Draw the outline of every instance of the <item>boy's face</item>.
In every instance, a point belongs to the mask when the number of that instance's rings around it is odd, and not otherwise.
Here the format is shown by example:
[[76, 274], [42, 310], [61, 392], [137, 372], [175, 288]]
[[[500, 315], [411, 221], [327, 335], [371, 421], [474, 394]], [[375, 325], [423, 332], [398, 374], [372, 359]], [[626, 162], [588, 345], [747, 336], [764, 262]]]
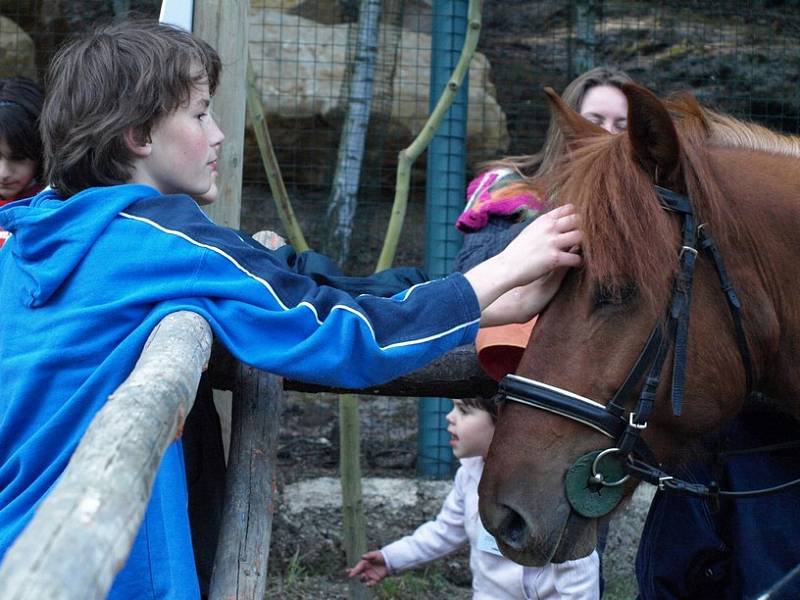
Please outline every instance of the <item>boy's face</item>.
[[492, 439], [495, 427], [490, 414], [486, 411], [479, 408], [468, 406], [459, 400], [453, 400], [454, 407], [446, 417], [448, 424], [447, 430], [451, 435], [450, 443], [454, 454], [457, 458], [465, 458], [477, 456], [485, 457], [488, 452]]
[[163, 194], [185, 194], [199, 196], [209, 191], [217, 174], [217, 155], [224, 136], [209, 112], [210, 97], [207, 84], [200, 84], [192, 91], [189, 101], [161, 120], [152, 129], [146, 151], [142, 157], [135, 160], [132, 182], [148, 184], [157, 189]]

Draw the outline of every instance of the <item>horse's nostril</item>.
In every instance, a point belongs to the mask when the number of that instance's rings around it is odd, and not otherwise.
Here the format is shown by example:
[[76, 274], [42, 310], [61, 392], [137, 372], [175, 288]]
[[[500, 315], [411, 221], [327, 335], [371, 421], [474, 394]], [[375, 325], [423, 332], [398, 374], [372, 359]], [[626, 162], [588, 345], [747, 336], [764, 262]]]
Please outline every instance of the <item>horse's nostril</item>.
[[505, 513], [499, 529], [504, 542], [513, 549], [520, 551], [524, 549], [527, 535], [527, 526], [523, 518], [514, 510], [506, 506], [504, 508]]

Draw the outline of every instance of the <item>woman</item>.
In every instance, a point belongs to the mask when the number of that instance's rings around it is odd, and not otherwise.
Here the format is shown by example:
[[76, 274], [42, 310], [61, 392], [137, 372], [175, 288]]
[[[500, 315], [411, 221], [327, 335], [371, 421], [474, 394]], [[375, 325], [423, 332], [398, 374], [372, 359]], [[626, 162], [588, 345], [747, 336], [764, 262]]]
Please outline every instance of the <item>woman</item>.
[[[465, 234], [464, 243], [454, 262], [454, 270], [465, 271], [502, 250], [530, 220], [534, 219], [545, 210], [547, 183], [565, 149], [565, 138], [552, 118], [542, 148], [537, 154], [511, 157], [487, 163], [481, 174], [470, 183], [467, 190], [467, 205], [455, 224]], [[586, 72], [574, 79], [563, 91], [562, 100], [590, 121], [615, 134], [625, 130], [627, 121], [627, 100], [621, 89], [624, 84], [633, 81], [625, 72], [609, 67], [597, 67]], [[498, 380], [508, 373], [514, 372], [527, 344], [533, 324], [533, 320], [523, 324], [515, 324], [481, 329], [476, 342], [479, 360], [489, 375]]]

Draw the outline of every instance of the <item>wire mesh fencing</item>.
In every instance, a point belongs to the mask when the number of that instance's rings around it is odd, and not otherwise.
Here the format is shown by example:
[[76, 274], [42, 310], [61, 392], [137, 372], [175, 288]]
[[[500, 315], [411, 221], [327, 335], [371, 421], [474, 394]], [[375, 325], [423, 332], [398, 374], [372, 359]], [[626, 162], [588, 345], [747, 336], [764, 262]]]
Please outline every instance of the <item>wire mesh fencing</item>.
[[[540, 148], [550, 117], [542, 87], [548, 85], [560, 92], [573, 77], [589, 66], [609, 65], [620, 68], [661, 95], [687, 89], [711, 107], [789, 133], [800, 133], [800, 2], [796, 0], [755, 0], [722, 2], [682, 0], [672, 2], [576, 0], [562, 1], [508, 0], [483, 4], [481, 39], [470, 73], [465, 182], [484, 161], [508, 155], [531, 154]], [[280, 166], [301, 224], [313, 248], [322, 249], [327, 226], [327, 205], [347, 102], [348, 63], [353, 56], [359, 5], [353, 0], [252, 0], [249, 27], [249, 52]], [[394, 190], [397, 153], [412, 140], [428, 116], [430, 97], [441, 90], [430, 90], [432, 13], [435, 0], [382, 0], [373, 98], [347, 272], [360, 275], [373, 271], [386, 229]], [[159, 0], [84, 0], [80, 2], [0, 0], [0, 76], [23, 75], [40, 79], [55, 49], [69, 36], [99, 22], [122, 18], [132, 10], [143, 16], [157, 17]], [[364, 463], [368, 469], [409, 469], [414, 461], [414, 441], [417, 435], [416, 412], [411, 402], [369, 399], [363, 403]], [[288, 405], [288, 418], [300, 428], [287, 439], [286, 457], [294, 451], [309, 453], [321, 464], [336, 465], [335, 409], [329, 399], [294, 395]], [[242, 224], [245, 230], [280, 229], [253, 134], [246, 130]], [[425, 156], [413, 171], [409, 210], [395, 264], [422, 266], [425, 231]]]

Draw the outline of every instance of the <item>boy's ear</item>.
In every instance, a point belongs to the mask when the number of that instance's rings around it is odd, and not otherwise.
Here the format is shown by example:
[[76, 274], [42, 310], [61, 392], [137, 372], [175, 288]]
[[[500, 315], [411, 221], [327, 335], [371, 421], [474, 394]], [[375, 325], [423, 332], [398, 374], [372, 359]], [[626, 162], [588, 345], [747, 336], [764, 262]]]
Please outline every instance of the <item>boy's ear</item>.
[[130, 151], [136, 156], [140, 158], [146, 158], [152, 151], [152, 145], [149, 136], [145, 136], [141, 131], [133, 127], [128, 127], [123, 133], [123, 140]]
[[544, 91], [549, 101], [552, 115], [559, 129], [563, 134], [567, 143], [568, 147], [576, 147], [580, 145], [581, 140], [598, 135], [605, 135], [609, 133], [601, 127], [589, 121], [565, 103], [557, 93], [551, 87], [545, 87]]

